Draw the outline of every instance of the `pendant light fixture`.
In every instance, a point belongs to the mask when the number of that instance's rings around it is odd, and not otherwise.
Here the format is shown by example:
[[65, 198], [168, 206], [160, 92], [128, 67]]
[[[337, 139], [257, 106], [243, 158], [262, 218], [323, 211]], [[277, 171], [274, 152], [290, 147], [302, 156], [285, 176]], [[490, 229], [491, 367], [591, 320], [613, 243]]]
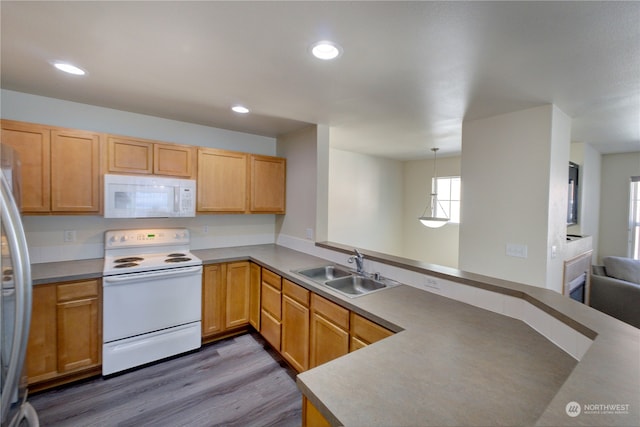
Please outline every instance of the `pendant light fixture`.
[[422, 215], [419, 220], [424, 226], [432, 228], [438, 228], [444, 226], [449, 220], [448, 216], [438, 217], [438, 205], [442, 212], [445, 212], [437, 197], [437, 183], [436, 160], [438, 148], [433, 148], [430, 150], [434, 152], [433, 183], [433, 186], [429, 201]]

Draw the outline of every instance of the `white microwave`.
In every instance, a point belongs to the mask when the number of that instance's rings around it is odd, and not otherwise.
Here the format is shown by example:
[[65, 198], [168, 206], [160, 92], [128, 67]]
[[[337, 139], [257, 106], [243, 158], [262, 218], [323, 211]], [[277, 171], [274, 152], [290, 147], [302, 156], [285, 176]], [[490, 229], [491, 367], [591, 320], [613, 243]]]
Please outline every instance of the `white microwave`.
[[104, 218], [142, 218], [165, 217], [195, 217], [196, 184], [195, 180], [147, 176], [118, 175], [104, 174]]

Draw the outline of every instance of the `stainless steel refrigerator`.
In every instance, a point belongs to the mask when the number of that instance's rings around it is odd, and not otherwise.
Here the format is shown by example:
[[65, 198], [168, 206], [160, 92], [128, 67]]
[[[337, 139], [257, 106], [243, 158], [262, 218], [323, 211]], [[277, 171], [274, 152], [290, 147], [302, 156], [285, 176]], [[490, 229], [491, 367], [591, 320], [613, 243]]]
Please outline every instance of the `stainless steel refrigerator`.
[[1, 427], [26, 426], [35, 427], [40, 426], [36, 411], [27, 401], [27, 394], [25, 368], [25, 359], [31, 315], [32, 293], [32, 286], [30, 264], [25, 235], [19, 211], [20, 193], [20, 164], [16, 153], [8, 146], [0, 144], [0, 213], [1, 245], [0, 268], [2, 287], [0, 299], [0, 388], [1, 392], [0, 399]]

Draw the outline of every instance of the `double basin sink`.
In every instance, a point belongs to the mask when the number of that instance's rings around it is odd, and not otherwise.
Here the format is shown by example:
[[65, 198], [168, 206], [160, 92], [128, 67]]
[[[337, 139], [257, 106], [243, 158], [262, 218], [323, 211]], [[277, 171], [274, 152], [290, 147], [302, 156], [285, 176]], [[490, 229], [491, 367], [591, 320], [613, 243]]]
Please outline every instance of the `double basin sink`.
[[333, 265], [326, 265], [326, 266], [296, 270], [292, 272], [299, 274], [352, 298], [358, 296], [365, 295], [370, 293], [397, 285], [399, 283], [384, 278], [376, 279], [353, 273], [345, 269], [342, 269]]

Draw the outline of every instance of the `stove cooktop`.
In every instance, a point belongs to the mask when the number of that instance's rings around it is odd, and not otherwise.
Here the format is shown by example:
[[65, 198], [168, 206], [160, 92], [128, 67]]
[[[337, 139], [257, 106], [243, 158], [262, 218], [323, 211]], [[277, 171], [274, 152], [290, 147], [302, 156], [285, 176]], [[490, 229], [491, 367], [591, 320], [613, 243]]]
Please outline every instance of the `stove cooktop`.
[[103, 274], [107, 275], [122, 274], [134, 272], [147, 271], [201, 265], [203, 261], [188, 251], [182, 251], [182, 252], [138, 254], [134, 256], [128, 255], [105, 255]]
[[177, 229], [150, 229], [128, 230], [112, 230], [105, 232], [105, 259], [103, 271], [103, 275], [111, 275], [185, 267], [201, 265], [202, 261], [189, 251], [190, 234], [188, 229], [179, 228]]

